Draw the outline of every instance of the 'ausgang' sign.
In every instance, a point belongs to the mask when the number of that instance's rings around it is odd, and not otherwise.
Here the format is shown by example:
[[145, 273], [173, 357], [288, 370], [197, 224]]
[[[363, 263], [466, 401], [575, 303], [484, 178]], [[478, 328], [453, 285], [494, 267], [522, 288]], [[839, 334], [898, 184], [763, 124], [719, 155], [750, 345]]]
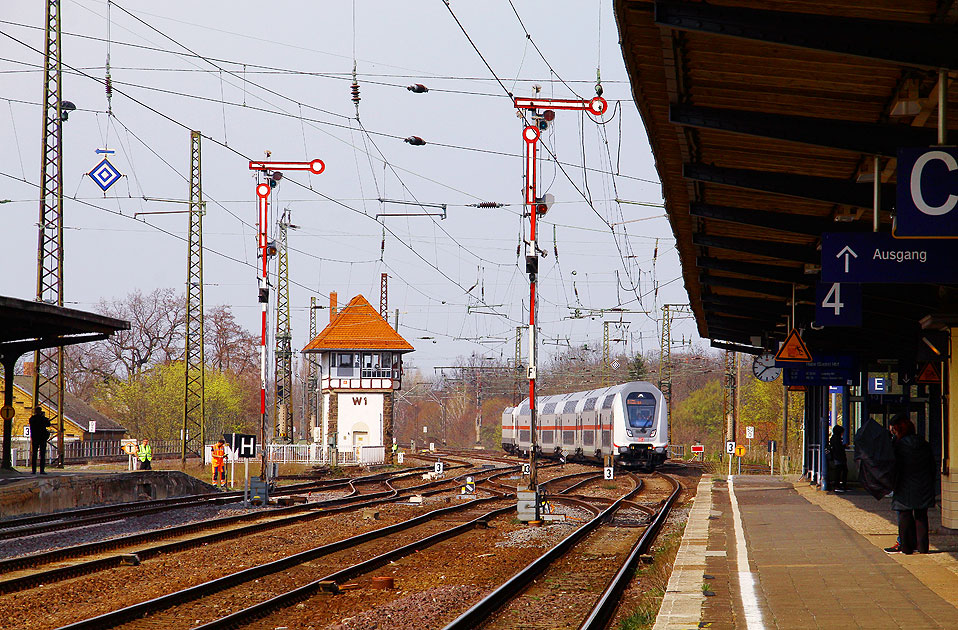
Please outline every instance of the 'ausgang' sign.
[[948, 147], [901, 148], [898, 153], [897, 172], [896, 236], [902, 237], [923, 236], [958, 236], [958, 148]]

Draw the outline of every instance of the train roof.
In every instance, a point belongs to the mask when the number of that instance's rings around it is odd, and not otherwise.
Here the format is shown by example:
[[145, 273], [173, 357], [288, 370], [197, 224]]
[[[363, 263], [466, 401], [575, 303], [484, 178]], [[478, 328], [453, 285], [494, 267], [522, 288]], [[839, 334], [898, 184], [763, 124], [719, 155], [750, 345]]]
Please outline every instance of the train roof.
[[[552, 403], [556, 403], [568, 400], [580, 401], [595, 398], [605, 397], [623, 392], [628, 392], [637, 389], [637, 386], [644, 386], [658, 390], [654, 385], [648, 382], [638, 381], [634, 381], [597, 389], [568, 393], [537, 397], [537, 407], [541, 409], [547, 404]], [[528, 414], [529, 406], [529, 401], [527, 396], [518, 406], [520, 413]]]

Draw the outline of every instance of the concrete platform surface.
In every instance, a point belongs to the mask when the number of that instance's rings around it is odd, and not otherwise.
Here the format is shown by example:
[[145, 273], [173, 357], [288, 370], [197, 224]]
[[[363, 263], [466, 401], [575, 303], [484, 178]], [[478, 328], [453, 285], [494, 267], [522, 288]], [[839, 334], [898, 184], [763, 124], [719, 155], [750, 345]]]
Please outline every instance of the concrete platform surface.
[[6, 474], [0, 486], [0, 519], [26, 515], [50, 513], [61, 510], [150, 499], [161, 499], [192, 494], [216, 492], [214, 487], [179, 471], [157, 470], [129, 472], [78, 472], [55, 470], [44, 475]]
[[887, 499], [879, 502], [864, 493], [826, 494], [793, 477], [733, 476], [731, 484], [725, 478], [702, 478], [712, 491], [698, 494], [676, 562], [675, 571], [654, 629], [659, 630], [688, 630], [694, 628], [757, 630], [882, 629], [958, 629], [958, 531], [942, 529], [937, 511], [931, 514], [932, 552], [924, 555], [887, 555], [882, 549], [895, 543], [897, 532], [896, 517]]

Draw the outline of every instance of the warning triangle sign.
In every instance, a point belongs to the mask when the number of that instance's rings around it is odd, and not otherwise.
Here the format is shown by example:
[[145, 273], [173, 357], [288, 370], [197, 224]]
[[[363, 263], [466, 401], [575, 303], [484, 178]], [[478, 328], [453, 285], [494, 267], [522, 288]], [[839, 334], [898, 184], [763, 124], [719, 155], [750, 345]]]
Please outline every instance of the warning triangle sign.
[[915, 383], [928, 384], [939, 384], [941, 381], [941, 376], [939, 372], [932, 363], [926, 363], [919, 372]]
[[805, 344], [794, 327], [789, 333], [785, 341], [775, 356], [775, 361], [792, 362], [812, 362], [812, 357]]

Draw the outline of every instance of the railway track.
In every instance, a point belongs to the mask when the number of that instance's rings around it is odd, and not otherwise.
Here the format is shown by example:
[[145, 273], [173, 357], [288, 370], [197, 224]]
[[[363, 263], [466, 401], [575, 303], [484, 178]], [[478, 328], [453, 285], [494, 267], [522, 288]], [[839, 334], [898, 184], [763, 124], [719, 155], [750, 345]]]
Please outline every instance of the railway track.
[[[360, 546], [375, 541], [381, 547], [381, 539], [395, 536], [431, 523], [433, 531], [424, 536], [416, 536], [384, 554], [378, 553], [366, 561], [346, 567], [318, 580], [313, 579], [240, 611], [226, 620], [218, 619], [201, 627], [227, 627], [263, 616], [273, 610], [306, 597], [324, 588], [336, 592], [338, 583], [488, 522], [493, 518], [514, 509], [513, 505], [495, 508], [463, 523], [450, 527], [436, 525], [440, 519], [508, 498], [509, 494], [494, 491], [494, 495], [435, 510], [408, 520], [294, 554], [269, 563], [259, 565], [93, 618], [62, 626], [60, 630], [87, 630], [113, 628], [120, 626], [131, 628], [146, 627], [174, 627], [175, 619], [208, 617], [217, 604], [191, 604], [225, 591], [253, 583], [258, 595], [272, 588], [263, 581], [269, 576], [279, 576], [279, 583], [314, 575], [316, 569], [300, 570], [307, 562], [312, 565], [322, 558], [347, 550], [354, 552]], [[162, 611], [170, 611], [171, 619], [156, 616]], [[510, 470], [500, 471], [496, 475], [509, 474]]]
[[[569, 610], [556, 611], [551, 615], [534, 617], [522, 616], [521, 609], [528, 608], [528, 599], [519, 602], [519, 596], [529, 588], [533, 581], [538, 581], [536, 588], [540, 591], [554, 587], [588, 594], [590, 585], [581, 583], [583, 576], [592, 584], [596, 578], [594, 567], [601, 562], [596, 560], [596, 549], [601, 549], [609, 536], [600, 530], [601, 526], [611, 520], [617, 512], [627, 506], [627, 502], [641, 490], [642, 484], [637, 484], [634, 488], [523, 569], [446, 626], [444, 630], [463, 630], [481, 626], [491, 628], [517, 628], [517, 617], [522, 627], [553, 628], [557, 623], [556, 614], [569, 615]], [[674, 489], [649, 524], [631, 547], [602, 593], [585, 615], [580, 628], [592, 630], [603, 628], [611, 618], [641, 556], [650, 546], [680, 491], [680, 483], [666, 476]], [[585, 562], [574, 562], [570, 557], [575, 553], [585, 556]], [[551, 572], [562, 561], [566, 566]], [[558, 584], [560, 573], [565, 581]], [[511, 614], [515, 609], [521, 612]]]
[[[240, 627], [309, 598], [323, 591], [338, 595], [341, 585], [385, 565], [481, 526], [486, 526], [493, 519], [513, 512], [514, 503], [485, 512], [473, 519], [413, 540], [386, 552], [274, 595], [264, 600], [198, 626], [194, 625], [192, 630], [220, 630]], [[75, 624], [64, 626], [58, 630], [93, 630], [117, 627], [117, 619], [130, 619], [149, 612], [149, 608], [164, 602], [146, 602], [125, 612], [121, 611]], [[406, 529], [415, 522], [426, 521], [426, 516], [441, 517], [452, 512], [475, 508], [476, 504], [516, 497], [510, 492], [497, 492], [493, 498], [474, 500], [459, 506], [434, 511], [429, 514], [392, 527], [399, 531]], [[539, 486], [544, 488], [553, 485], [566, 485], [559, 493], [564, 493], [601, 477], [599, 473], [588, 472], [566, 475], [544, 482]], [[171, 594], [169, 602], [178, 602], [181, 598], [204, 597], [219, 592], [227, 582], [213, 581], [196, 590], [181, 595]], [[175, 618], [199, 618], [210, 613], [210, 604], [200, 609], [176, 610]], [[131, 630], [143, 627], [155, 627], [164, 623], [162, 619], [149, 618], [144, 626], [138, 622], [124, 623], [123, 627]], [[513, 469], [507, 469], [490, 475], [489, 484], [502, 485], [495, 479], [511, 473]], [[585, 506], [596, 514], [600, 511], [590, 506]], [[322, 547], [307, 553], [322, 553]], [[262, 589], [262, 582], [256, 585], [258, 594]], [[226, 588], [236, 585], [235, 580], [231, 580]], [[387, 527], [380, 531], [385, 534]]]
[[[174, 510], [233, 503], [243, 500], [243, 491], [230, 491], [186, 496], [155, 500], [131, 502], [63, 511], [49, 514], [22, 517], [0, 521], [0, 540], [37, 535], [54, 531], [58, 531]], [[375, 483], [398, 477], [416, 475], [424, 467], [398, 473], [381, 473], [359, 477], [352, 479], [315, 481], [278, 487], [273, 495], [277, 497], [312, 491], [330, 490], [363, 484]]]
[[[428, 496], [447, 491], [446, 485], [459, 483], [463, 476], [437, 480], [407, 488], [396, 489], [391, 487], [385, 491], [367, 494], [352, 493], [345, 497], [216, 519], [132, 535], [8, 559], [0, 562], [0, 573], [10, 574], [0, 581], [0, 594], [15, 592], [54, 582], [127, 564], [135, 564], [160, 555], [177, 552], [224, 540], [239, 538], [332, 515], [401, 500], [413, 494]], [[81, 558], [97, 554], [100, 556], [74, 563], [62, 564], [35, 571], [29, 569], [41, 567], [73, 558]], [[474, 473], [478, 480], [496, 474], [508, 474], [511, 470]], [[189, 535], [208, 529], [219, 530], [199, 536]], [[141, 547], [144, 543], [152, 543], [173, 538], [170, 542]], [[260, 520], [254, 524], [242, 525], [249, 520]], [[126, 551], [119, 553], [107, 553], [119, 550]]]

